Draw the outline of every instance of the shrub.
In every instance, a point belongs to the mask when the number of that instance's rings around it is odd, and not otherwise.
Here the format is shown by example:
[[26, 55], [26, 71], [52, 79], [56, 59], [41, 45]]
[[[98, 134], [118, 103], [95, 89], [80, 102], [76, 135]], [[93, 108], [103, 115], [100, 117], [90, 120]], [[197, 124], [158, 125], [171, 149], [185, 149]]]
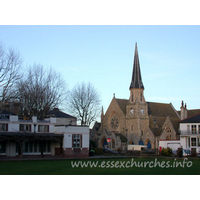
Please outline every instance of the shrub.
[[170, 156], [174, 153], [172, 153], [172, 149], [168, 147], [169, 148], [162, 148], [161, 153], [163, 156]]

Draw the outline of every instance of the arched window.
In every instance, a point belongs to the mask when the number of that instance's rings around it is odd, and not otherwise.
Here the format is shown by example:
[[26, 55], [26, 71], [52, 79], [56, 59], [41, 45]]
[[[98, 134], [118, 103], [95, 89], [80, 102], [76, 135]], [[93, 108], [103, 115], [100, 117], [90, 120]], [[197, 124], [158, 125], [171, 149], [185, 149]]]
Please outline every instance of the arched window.
[[147, 145], [148, 149], [151, 149], [151, 143], [149, 139], [148, 138], [145, 142], [145, 145]]
[[140, 98], [141, 103], [142, 101], [142, 97], [143, 95], [141, 91]]
[[112, 139], [112, 147], [114, 150], [115, 146], [115, 141], [116, 140]]
[[171, 133], [171, 129], [169, 125], [168, 124], [165, 128], [166, 132]]

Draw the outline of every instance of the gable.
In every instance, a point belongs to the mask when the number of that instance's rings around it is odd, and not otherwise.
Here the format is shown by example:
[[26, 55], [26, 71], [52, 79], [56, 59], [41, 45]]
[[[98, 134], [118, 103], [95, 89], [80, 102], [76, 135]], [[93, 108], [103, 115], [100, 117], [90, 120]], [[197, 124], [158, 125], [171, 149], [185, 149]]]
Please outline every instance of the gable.
[[116, 99], [116, 101], [120, 108], [123, 112], [126, 116], [126, 107], [129, 101], [130, 100], [122, 99]]

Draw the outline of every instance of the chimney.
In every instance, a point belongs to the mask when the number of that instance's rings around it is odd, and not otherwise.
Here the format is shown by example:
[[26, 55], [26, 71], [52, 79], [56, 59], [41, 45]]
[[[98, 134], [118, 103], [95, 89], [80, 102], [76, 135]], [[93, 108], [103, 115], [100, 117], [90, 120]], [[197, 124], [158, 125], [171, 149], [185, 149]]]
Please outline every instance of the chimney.
[[185, 107], [184, 104], [183, 100], [180, 108], [181, 110], [181, 120], [182, 120], [186, 118], [187, 118], [187, 107], [185, 102]]

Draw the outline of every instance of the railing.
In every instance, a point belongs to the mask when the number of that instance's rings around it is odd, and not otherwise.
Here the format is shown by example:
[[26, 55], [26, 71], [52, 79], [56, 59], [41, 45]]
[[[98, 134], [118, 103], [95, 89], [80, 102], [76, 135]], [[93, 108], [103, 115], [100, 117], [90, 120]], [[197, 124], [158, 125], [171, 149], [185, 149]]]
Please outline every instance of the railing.
[[192, 131], [188, 130], [190, 131], [180, 131], [180, 135], [200, 135], [200, 130]]

